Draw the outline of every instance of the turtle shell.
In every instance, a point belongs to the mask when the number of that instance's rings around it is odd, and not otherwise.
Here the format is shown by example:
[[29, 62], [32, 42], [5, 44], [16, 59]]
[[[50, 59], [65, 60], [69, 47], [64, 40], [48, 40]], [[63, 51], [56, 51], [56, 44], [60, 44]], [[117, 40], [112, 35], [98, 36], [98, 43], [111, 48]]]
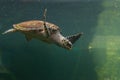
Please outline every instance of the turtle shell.
[[[39, 30], [43, 31], [44, 29], [44, 21], [36, 20], [30, 20], [32, 21], [27, 21], [16, 24], [13, 25], [13, 26], [16, 30], [25, 31]], [[47, 22], [46, 21], [46, 26], [51, 29], [56, 30], [60, 30], [59, 27], [51, 23]]]

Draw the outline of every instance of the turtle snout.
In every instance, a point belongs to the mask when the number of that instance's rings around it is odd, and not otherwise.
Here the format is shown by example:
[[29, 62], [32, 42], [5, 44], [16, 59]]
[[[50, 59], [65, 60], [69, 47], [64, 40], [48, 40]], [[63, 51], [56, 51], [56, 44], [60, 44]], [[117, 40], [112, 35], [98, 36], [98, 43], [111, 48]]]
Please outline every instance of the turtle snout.
[[63, 47], [69, 50], [73, 49], [72, 48], [72, 43], [68, 40], [64, 39], [63, 42]]
[[72, 49], [72, 44], [69, 42], [67, 43], [66, 44], [67, 49], [70, 49], [68, 50]]

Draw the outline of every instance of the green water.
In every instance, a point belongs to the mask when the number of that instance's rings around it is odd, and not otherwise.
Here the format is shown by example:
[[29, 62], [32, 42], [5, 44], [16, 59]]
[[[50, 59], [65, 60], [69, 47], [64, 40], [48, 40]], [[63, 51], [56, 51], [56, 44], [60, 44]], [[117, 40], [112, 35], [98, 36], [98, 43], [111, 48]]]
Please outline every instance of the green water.
[[34, 19], [42, 19], [43, 8], [47, 8], [48, 9], [47, 16], [47, 21], [57, 24], [61, 29], [63, 34], [66, 35], [70, 35], [79, 32], [83, 32], [84, 34], [74, 45], [73, 49], [70, 51], [68, 51], [64, 49], [54, 45], [49, 45], [40, 41], [36, 40], [33, 40], [29, 42], [27, 42], [23, 34], [17, 33], [13, 33], [6, 35], [0, 35], [0, 80], [120, 80], [120, 68], [119, 70], [120, 64], [120, 36], [119, 38], [120, 32], [119, 33], [120, 27], [119, 28], [120, 21], [120, 0], [88, 0], [90, 1], [68, 2], [51, 2], [47, 3], [35, 2], [15, 2], [17, 1], [11, 2], [10, 1], [6, 2], [0, 1], [0, 33], [1, 33], [8, 29], [12, 27], [12, 24], [18, 23], [24, 21]]

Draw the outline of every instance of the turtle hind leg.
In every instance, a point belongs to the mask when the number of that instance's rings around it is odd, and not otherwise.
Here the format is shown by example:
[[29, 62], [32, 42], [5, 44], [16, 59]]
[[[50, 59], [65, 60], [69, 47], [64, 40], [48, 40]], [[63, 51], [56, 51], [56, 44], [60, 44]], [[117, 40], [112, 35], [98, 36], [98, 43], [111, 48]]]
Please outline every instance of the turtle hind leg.
[[8, 33], [15, 32], [16, 32], [16, 29], [12, 28], [8, 30], [7, 30], [1, 34], [3, 34], [3, 35]]

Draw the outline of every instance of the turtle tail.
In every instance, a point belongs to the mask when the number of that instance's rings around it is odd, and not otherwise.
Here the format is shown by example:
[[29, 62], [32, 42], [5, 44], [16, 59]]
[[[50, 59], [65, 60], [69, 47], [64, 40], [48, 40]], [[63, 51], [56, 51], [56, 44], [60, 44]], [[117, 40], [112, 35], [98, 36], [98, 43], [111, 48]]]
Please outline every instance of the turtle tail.
[[17, 29], [12, 28], [8, 30], [7, 30], [1, 34], [4, 34], [2, 35], [9, 33], [17, 31], [15, 30]]
[[73, 44], [80, 38], [83, 33], [79, 33], [69, 36], [65, 37]]

